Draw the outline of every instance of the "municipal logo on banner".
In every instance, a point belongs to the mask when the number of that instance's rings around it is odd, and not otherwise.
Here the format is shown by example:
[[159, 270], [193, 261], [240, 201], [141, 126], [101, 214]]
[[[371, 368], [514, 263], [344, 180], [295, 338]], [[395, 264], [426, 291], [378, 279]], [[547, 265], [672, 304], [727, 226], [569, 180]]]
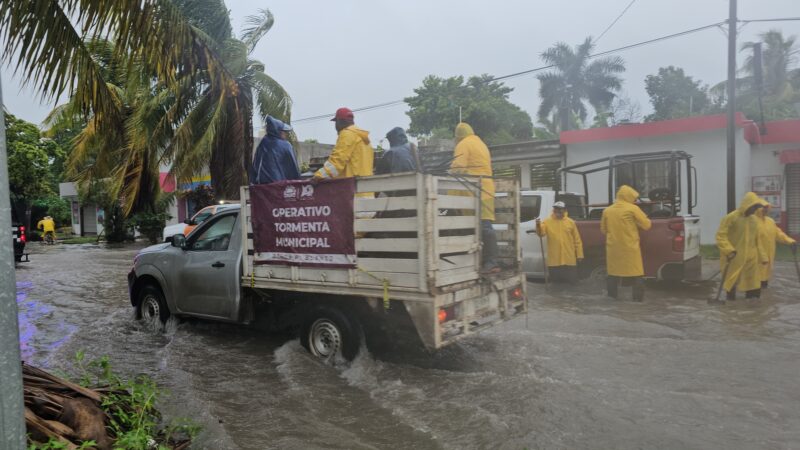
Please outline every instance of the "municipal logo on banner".
[[356, 267], [355, 237], [353, 228], [354, 212], [355, 178], [347, 178], [315, 183], [295, 180], [278, 182], [266, 185], [250, 185], [251, 217], [253, 229], [254, 263], [259, 264], [274, 264], [316, 267]]

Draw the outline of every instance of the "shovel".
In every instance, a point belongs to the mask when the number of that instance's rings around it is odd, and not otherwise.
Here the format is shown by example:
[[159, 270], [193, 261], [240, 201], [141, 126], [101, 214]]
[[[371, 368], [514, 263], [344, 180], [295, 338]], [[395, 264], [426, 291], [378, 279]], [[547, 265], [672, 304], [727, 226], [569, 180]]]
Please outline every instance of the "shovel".
[[731, 262], [735, 256], [735, 253], [730, 253], [726, 258], [727, 262], [725, 267], [722, 272], [722, 276], [716, 295], [715, 299], [711, 300], [712, 299], [708, 300], [708, 304], [725, 304], [725, 300], [720, 300], [721, 293], [723, 289], [731, 263]]

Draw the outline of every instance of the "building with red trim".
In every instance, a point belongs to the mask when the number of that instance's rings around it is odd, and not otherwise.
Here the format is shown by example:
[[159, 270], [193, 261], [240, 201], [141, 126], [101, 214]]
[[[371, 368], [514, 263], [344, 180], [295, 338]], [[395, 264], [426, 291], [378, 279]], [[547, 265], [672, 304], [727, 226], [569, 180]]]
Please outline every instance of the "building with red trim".
[[[683, 151], [693, 155], [693, 164], [697, 169], [697, 206], [693, 213], [701, 215], [702, 231], [701, 239], [705, 243], [713, 243], [716, 230], [721, 219], [726, 213], [726, 119], [724, 115], [713, 115], [637, 124], [627, 124], [614, 127], [567, 131], [560, 134], [560, 141], [564, 148], [565, 165], [572, 165], [609, 156], [672, 150]], [[800, 235], [800, 120], [791, 120], [768, 122], [762, 131], [757, 123], [738, 113], [736, 117], [736, 195], [739, 199], [748, 191], [754, 191], [774, 205], [773, 216], [792, 235]], [[590, 203], [607, 201], [607, 179], [604, 173], [589, 178]], [[582, 192], [582, 180], [568, 177], [562, 189]], [[646, 171], [645, 177], [659, 178], [659, 168], [655, 166]]]

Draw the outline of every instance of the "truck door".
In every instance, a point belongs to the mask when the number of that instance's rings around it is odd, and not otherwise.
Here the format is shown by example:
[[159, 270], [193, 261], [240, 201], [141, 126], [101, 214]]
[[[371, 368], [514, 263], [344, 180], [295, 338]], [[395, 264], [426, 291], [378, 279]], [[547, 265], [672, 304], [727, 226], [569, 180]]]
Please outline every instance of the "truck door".
[[230, 318], [234, 305], [238, 303], [239, 289], [239, 265], [241, 246], [236, 226], [238, 214], [224, 214], [219, 217], [212, 219], [188, 240], [183, 266], [179, 269], [176, 300], [179, 311], [186, 313], [223, 318]]

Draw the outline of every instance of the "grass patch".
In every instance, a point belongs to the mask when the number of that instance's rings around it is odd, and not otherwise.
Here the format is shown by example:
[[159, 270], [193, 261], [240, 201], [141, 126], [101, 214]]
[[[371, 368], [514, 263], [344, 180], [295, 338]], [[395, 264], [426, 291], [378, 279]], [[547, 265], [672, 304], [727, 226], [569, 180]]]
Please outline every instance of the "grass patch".
[[64, 239], [59, 241], [60, 243], [65, 244], [78, 244], [97, 243], [97, 236], [86, 236], [84, 237], [73, 237]]
[[[794, 259], [790, 246], [779, 244], [776, 249], [776, 254], [775, 261], [792, 262]], [[701, 255], [704, 259], [719, 260], [719, 251], [717, 245], [701, 245], [700, 252]]]

